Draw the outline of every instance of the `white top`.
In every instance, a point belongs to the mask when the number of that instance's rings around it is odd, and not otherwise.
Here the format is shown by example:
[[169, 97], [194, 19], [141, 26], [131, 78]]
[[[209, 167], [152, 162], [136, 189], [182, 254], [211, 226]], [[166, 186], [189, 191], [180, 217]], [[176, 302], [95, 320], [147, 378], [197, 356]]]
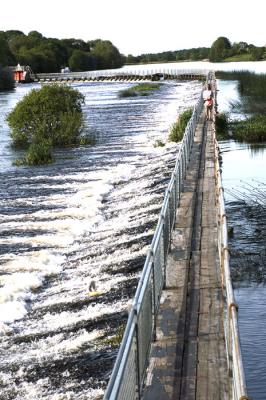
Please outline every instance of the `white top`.
[[203, 99], [206, 100], [211, 98], [212, 96], [212, 91], [207, 89], [203, 91]]

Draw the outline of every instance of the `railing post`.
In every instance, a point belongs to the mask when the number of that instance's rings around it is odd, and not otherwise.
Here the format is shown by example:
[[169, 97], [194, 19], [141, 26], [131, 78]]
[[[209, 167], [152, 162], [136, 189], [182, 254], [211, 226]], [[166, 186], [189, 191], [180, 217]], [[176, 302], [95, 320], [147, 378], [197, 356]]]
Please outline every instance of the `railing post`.
[[136, 371], [137, 391], [137, 396], [138, 400], [141, 400], [141, 385], [140, 368], [139, 343], [139, 335], [138, 328], [139, 330], [138, 323], [138, 314], [137, 307], [135, 304], [134, 309], [134, 316], [135, 330], [136, 350]]

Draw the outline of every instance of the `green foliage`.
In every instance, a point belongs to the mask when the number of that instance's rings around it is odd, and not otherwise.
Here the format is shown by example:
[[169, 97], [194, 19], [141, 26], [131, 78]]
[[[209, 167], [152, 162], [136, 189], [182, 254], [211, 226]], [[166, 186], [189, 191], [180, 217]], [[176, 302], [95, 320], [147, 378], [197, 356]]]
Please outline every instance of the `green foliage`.
[[241, 97], [241, 106], [239, 111], [246, 114], [246, 113], [265, 114], [266, 106], [266, 74], [258, 74], [248, 71], [244, 71], [224, 72], [220, 71], [216, 73], [217, 78], [221, 79], [230, 80], [238, 80], [238, 90]]
[[266, 141], [266, 115], [255, 115], [250, 117], [245, 120], [237, 121], [233, 121], [230, 126], [233, 134], [233, 138], [239, 141], [244, 142], [253, 143], [258, 142], [262, 142]]
[[188, 109], [179, 115], [178, 119], [172, 126], [170, 130], [169, 139], [170, 141], [177, 142], [181, 141], [183, 137], [185, 130], [186, 127], [192, 115], [193, 110], [191, 108], [189, 109]]
[[105, 345], [112, 346], [116, 346], [120, 345], [121, 341], [122, 341], [125, 329], [125, 327], [124, 325], [120, 325], [117, 329], [117, 331], [116, 335], [109, 337], [108, 337], [103, 340], [103, 344]]
[[220, 37], [214, 41], [211, 47], [210, 52], [210, 56], [209, 54], [210, 61], [217, 62], [224, 60], [227, 57], [231, 55], [230, 52], [232, 46], [228, 38], [224, 37]]
[[253, 61], [253, 58], [251, 54], [239, 54], [235, 55], [228, 57], [223, 60], [225, 62], [238, 62], [249, 61]]
[[4, 32], [0, 32], [0, 65], [4, 66], [8, 66], [13, 65], [15, 61], [13, 56], [12, 53], [9, 48], [7, 36]]
[[154, 144], [155, 149], [157, 147], [164, 147], [165, 145], [165, 143], [158, 139], [157, 139]]
[[31, 166], [36, 165], [48, 164], [52, 162], [53, 161], [52, 154], [52, 145], [50, 141], [48, 140], [42, 140], [42, 141], [35, 143], [31, 143], [28, 149], [25, 161], [27, 165]]
[[48, 72], [56, 72], [60, 71], [61, 67], [69, 66], [74, 71], [81, 71], [94, 69], [113, 68], [121, 67], [124, 63], [124, 58], [110, 41], [105, 41], [99, 40], [86, 42], [80, 39], [70, 38], [72, 39], [61, 39], [47, 38], [37, 31], [32, 31], [27, 35], [20, 31], [13, 30], [0, 33], [0, 64], [7, 65], [15, 65], [19, 63], [22, 65], [29, 65], [35, 73]]
[[8, 68], [6, 67], [4, 68], [0, 66], [0, 91], [12, 90], [15, 86], [15, 81], [14, 83], [13, 75], [12, 71]]
[[88, 53], [81, 50], [74, 50], [68, 62], [71, 71], [87, 71], [92, 70], [96, 68], [96, 59]]
[[97, 69], [117, 68], [121, 67], [124, 63], [124, 59], [122, 55], [120, 54], [118, 50], [110, 41], [97, 39], [97, 40], [89, 42], [91, 47], [91, 54], [97, 61]]
[[83, 126], [83, 122], [82, 105], [84, 101], [84, 96], [79, 92], [71, 87], [55, 85], [48, 85], [39, 90], [34, 89], [19, 102], [7, 117], [8, 123], [11, 129], [11, 135], [14, 146], [27, 148], [28, 152], [26, 158], [26, 163], [30, 165], [50, 162], [52, 161], [51, 148], [55, 146], [71, 146], [80, 143], [80, 137]]
[[142, 54], [138, 56], [134, 56], [131, 54], [127, 56], [125, 62], [128, 64], [139, 64], [152, 63], [159, 62], [157, 63], [170, 62], [189, 60], [193, 61], [196, 60], [201, 60], [209, 58], [209, 48], [201, 48], [197, 48], [187, 49], [172, 51], [167, 51], [159, 53], [154, 53]]
[[161, 85], [158, 83], [140, 83], [142, 84], [135, 85], [127, 89], [123, 90], [119, 92], [119, 97], [134, 97], [139, 95], [142, 96], [146, 96], [150, 94], [152, 92], [159, 89]]
[[229, 136], [228, 131], [229, 133], [229, 119], [228, 114], [224, 113], [220, 113], [222, 114], [217, 114], [215, 119], [216, 133], [217, 139], [220, 140], [228, 138]]

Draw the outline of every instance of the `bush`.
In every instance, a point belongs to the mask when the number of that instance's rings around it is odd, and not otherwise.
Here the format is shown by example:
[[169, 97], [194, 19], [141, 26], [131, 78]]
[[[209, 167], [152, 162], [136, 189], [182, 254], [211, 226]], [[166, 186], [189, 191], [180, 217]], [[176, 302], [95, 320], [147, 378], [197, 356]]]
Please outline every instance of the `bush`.
[[229, 128], [228, 115], [225, 113], [220, 113], [222, 114], [217, 114], [215, 119], [216, 133], [217, 139], [221, 140], [222, 139], [227, 139], [229, 136]]
[[80, 143], [80, 137], [83, 127], [83, 122], [82, 105], [84, 101], [84, 96], [75, 89], [65, 86], [52, 85], [43, 87], [39, 90], [34, 89], [19, 102], [8, 116], [7, 120], [10, 127], [14, 146], [27, 148], [28, 152], [25, 160], [27, 164], [32, 165], [48, 163], [52, 161], [51, 150], [53, 146], [58, 146], [62, 147], [67, 146], [76, 145]]
[[43, 142], [36, 143], [32, 143], [29, 147], [25, 160], [27, 165], [39, 165], [51, 163], [53, 161], [52, 154], [52, 149], [51, 142], [47, 141], [41, 141]]
[[13, 77], [13, 75], [12, 70], [6, 67], [4, 68], [0, 66], [0, 91], [12, 90], [15, 87], [15, 83]]
[[177, 142], [181, 141], [183, 137], [186, 127], [192, 115], [193, 110], [190, 108], [179, 115], [178, 119], [172, 126], [170, 130], [169, 139], [170, 141]]

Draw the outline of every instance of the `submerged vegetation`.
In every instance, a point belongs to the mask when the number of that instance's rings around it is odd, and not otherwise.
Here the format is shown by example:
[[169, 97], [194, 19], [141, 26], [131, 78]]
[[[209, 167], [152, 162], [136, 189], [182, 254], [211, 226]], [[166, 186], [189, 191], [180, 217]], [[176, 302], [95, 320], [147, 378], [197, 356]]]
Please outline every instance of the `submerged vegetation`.
[[193, 110], [191, 108], [186, 110], [179, 115], [177, 120], [172, 126], [170, 130], [169, 139], [170, 141], [177, 142], [181, 141], [183, 137], [186, 127], [192, 115]]
[[16, 161], [16, 165], [26, 164], [27, 165], [35, 165], [51, 163], [53, 161], [52, 150], [55, 147], [62, 147], [87, 144], [91, 142], [91, 137], [82, 135], [84, 127], [83, 120], [82, 105], [84, 101], [84, 97], [79, 91], [67, 86], [50, 85], [52, 86], [44, 86], [41, 90], [34, 89], [19, 102], [7, 117], [7, 121], [11, 129], [11, 135], [14, 147], [27, 149], [27, 151], [25, 159]]
[[154, 91], [159, 89], [161, 85], [158, 83], [140, 83], [142, 84], [135, 85], [127, 89], [123, 90], [119, 92], [119, 97], [123, 98], [124, 97], [146, 96], [147, 96], [153, 92]]

